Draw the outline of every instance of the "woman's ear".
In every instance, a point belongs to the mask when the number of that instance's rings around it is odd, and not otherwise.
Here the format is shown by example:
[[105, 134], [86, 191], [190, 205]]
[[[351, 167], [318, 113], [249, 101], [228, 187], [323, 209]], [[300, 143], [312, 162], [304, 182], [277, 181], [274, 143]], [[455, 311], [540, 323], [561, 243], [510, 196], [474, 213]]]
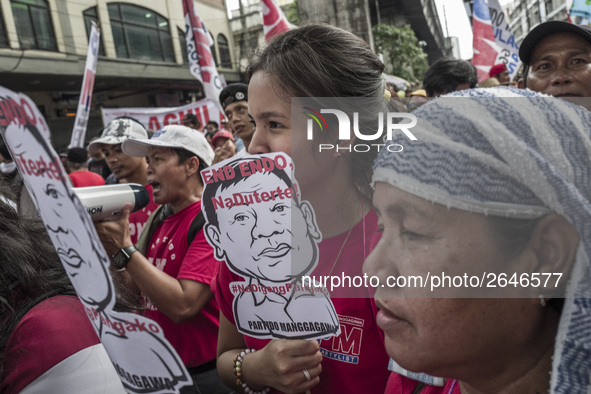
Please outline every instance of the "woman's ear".
[[533, 251], [536, 258], [537, 264], [531, 267], [531, 272], [546, 273], [562, 273], [560, 283], [565, 284], [574, 263], [580, 239], [579, 234], [572, 224], [559, 214], [553, 213], [540, 219], [533, 232], [530, 240], [528, 246]]

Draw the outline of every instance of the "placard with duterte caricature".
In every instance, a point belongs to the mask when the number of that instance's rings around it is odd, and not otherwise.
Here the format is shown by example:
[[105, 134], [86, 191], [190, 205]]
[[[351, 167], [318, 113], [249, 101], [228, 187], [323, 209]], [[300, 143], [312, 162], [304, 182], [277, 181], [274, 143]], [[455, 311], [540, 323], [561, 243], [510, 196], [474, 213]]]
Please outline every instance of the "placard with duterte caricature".
[[[116, 292], [110, 273], [110, 261], [97, 235], [90, 216], [72, 189], [69, 178], [49, 140], [50, 131], [43, 117], [28, 96], [0, 87], [0, 130], [11, 153], [27, 188], [78, 296], [85, 308], [87, 314], [117, 371], [126, 390], [131, 393], [165, 393], [180, 392], [181, 388], [192, 385], [192, 380], [177, 353], [164, 337], [161, 327], [153, 321], [137, 314], [114, 311]], [[93, 388], [89, 386], [88, 391], [93, 392]]]
[[304, 287], [301, 277], [312, 273], [318, 262], [318, 247], [321, 237], [312, 207], [307, 201], [302, 201], [298, 185], [293, 176], [294, 170], [291, 158], [282, 152], [271, 154], [244, 156], [237, 159], [228, 159], [204, 170], [201, 174], [204, 181], [202, 204], [206, 219], [205, 232], [208, 242], [213, 246], [216, 258], [226, 264], [230, 271], [245, 279], [217, 285], [228, 286], [233, 298], [232, 311], [238, 331], [246, 335], [261, 338], [286, 338], [315, 339], [338, 335], [340, 331], [339, 320], [326, 288], [308, 284]]

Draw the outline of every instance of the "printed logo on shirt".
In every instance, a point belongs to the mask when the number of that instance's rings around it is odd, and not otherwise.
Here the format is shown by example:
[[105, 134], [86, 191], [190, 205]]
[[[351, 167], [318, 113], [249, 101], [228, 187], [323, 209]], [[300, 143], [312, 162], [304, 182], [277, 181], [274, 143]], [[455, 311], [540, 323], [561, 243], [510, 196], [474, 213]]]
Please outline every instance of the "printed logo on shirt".
[[147, 259], [157, 268], [162, 271], [164, 271], [164, 268], [166, 264], [167, 260], [166, 258], [156, 258], [154, 262], [154, 258], [150, 257]]
[[354, 364], [358, 365], [362, 341], [364, 321], [365, 320], [353, 317], [338, 315], [340, 325], [341, 333], [338, 337], [332, 337], [325, 339], [319, 340], [321, 354], [327, 358], [343, 362]]
[[137, 236], [139, 238], [145, 225], [145, 221], [144, 223], [134, 223], [130, 222], [129, 224], [130, 234], [133, 238], [133, 236]]
[[149, 261], [160, 270], [163, 271], [168, 259], [175, 261], [177, 255], [173, 252], [175, 248], [172, 238], [165, 237], [161, 239], [159, 237], [151, 246], [151, 248], [156, 248], [160, 243], [164, 244], [168, 243], [168, 246], [159, 246], [165, 255], [160, 258], [155, 259], [152, 257], [148, 257]]

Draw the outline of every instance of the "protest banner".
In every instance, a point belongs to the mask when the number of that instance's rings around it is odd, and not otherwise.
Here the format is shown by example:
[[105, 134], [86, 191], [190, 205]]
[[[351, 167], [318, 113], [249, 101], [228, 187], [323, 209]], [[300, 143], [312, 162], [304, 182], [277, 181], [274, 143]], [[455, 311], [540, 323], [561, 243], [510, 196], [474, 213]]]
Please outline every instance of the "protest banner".
[[576, 16], [587, 19], [591, 18], [591, 2], [587, 0], [572, 0], [572, 5], [568, 8], [570, 16]]
[[232, 294], [234, 317], [238, 331], [246, 335], [261, 338], [320, 339], [340, 335], [339, 319], [326, 288], [312, 283], [304, 283], [304, 277], [312, 272], [318, 263], [318, 244], [322, 239], [312, 206], [301, 198], [299, 187], [293, 176], [293, 164], [290, 157], [282, 152], [260, 155], [248, 155], [237, 159], [231, 158], [208, 168], [202, 172], [204, 187], [202, 203], [206, 218], [205, 233], [208, 241], [214, 249], [216, 259], [225, 263], [230, 271], [243, 277], [244, 281], [219, 284]]
[[210, 99], [218, 108], [223, 114], [223, 109], [219, 101], [219, 96], [223, 88], [210, 48], [213, 43], [207, 30], [196, 12], [193, 0], [183, 0], [183, 10], [185, 17], [185, 34], [190, 70], [197, 80], [199, 80], [203, 86], [206, 97]]
[[[48, 125], [32, 100], [25, 95], [0, 87], [0, 131], [11, 153], [31, 197], [44, 223], [50, 238], [97, 334], [108, 354], [126, 390], [131, 393], [179, 393], [183, 387], [192, 386], [192, 379], [177, 353], [164, 336], [161, 327], [153, 321], [137, 314], [114, 311], [116, 291], [110, 272], [110, 259], [100, 241], [88, 212], [76, 195], [59, 157], [51, 145]], [[87, 387], [88, 392], [97, 391], [101, 388]]]
[[478, 76], [478, 81], [481, 81], [489, 77], [488, 73], [494, 62], [498, 53], [491, 22], [490, 14], [486, 0], [475, 0], [473, 6], [473, 22], [472, 26], [473, 30], [473, 50], [474, 54], [472, 60], [472, 64], [476, 67]]
[[521, 61], [519, 57], [519, 46], [515, 37], [510, 28], [507, 14], [501, 6], [499, 0], [488, 0], [489, 11], [496, 44], [499, 48], [498, 55], [493, 64], [505, 64], [511, 80], [514, 80], [521, 65]]
[[476, 67], [479, 81], [489, 78], [489, 70], [496, 64], [505, 64], [510, 75], [511, 81], [515, 78], [521, 64], [518, 53], [519, 49], [516, 39], [510, 29], [507, 14], [501, 6], [498, 0], [474, 0], [473, 31], [473, 47], [474, 55], [471, 63]]
[[85, 147], [85, 138], [88, 120], [90, 114], [92, 97], [95, 77], [97, 64], [100, 41], [100, 31], [95, 22], [92, 22], [91, 32], [88, 46], [88, 50], [82, 86], [72, 134], [69, 147]]
[[185, 115], [190, 113], [195, 114], [203, 125], [212, 120], [219, 123], [224, 117], [215, 104], [210, 100], [204, 99], [178, 107], [152, 108], [102, 108], [102, 120], [105, 125], [117, 117], [126, 116], [134, 118], [144, 125], [147, 129], [155, 131], [166, 125], [173, 124], [181, 124]]

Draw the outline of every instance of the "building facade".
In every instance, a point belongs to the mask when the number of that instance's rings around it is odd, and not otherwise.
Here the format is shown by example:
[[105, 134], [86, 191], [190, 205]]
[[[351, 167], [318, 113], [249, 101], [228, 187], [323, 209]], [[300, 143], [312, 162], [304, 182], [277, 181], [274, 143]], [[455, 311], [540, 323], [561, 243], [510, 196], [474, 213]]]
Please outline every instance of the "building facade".
[[[92, 20], [98, 23], [101, 32], [99, 56], [87, 134], [87, 139], [91, 139], [102, 126], [100, 107], [152, 107], [177, 106], [203, 97], [202, 87], [189, 71], [184, 37], [185, 25], [181, 0], [125, 0], [125, 2], [101, 0], [62, 1], [58, 0], [0, 0], [0, 86], [29, 95], [37, 104], [48, 121], [56, 149], [69, 144], [82, 81]], [[214, 42], [212, 49], [219, 73], [229, 82], [240, 80], [233, 51], [234, 46], [224, 0], [201, 0], [195, 3], [197, 12], [212, 35]]]
[[[566, 21], [568, 17], [567, 12], [567, 5], [565, 0], [513, 0], [507, 3], [506, 8], [509, 19], [510, 28], [518, 42], [522, 41], [531, 29], [540, 23], [552, 20]], [[474, 0], [463, 0], [466, 7], [466, 11], [471, 20]]]
[[[401, 27], [407, 24], [411, 26], [427, 54], [429, 62], [433, 63], [441, 57], [454, 55], [452, 40], [444, 36], [436, 6], [434, 0], [298, 0], [297, 7], [290, 9], [299, 11], [299, 18], [302, 24], [315, 23], [326, 23], [343, 28], [359, 36], [373, 46], [372, 27], [377, 24], [382, 23]], [[264, 43], [262, 8], [261, 0], [241, 0], [236, 9], [231, 10], [231, 17], [230, 21], [236, 47], [235, 52], [238, 59], [240, 72], [244, 72], [254, 51]], [[276, 0], [277, 4], [286, 11], [287, 8], [294, 0]]]
[[423, 48], [428, 57], [430, 65], [442, 57], [453, 55], [451, 40], [444, 35], [436, 5], [434, 0], [369, 0], [372, 25], [379, 23], [388, 24], [400, 27], [406, 24], [410, 24], [418, 40], [424, 44]]
[[512, 31], [515, 35], [516, 39], [521, 42], [532, 28], [540, 23], [552, 20], [566, 21], [568, 17], [565, 0], [517, 0], [508, 5], [510, 25]]
[[[230, 25], [234, 39], [235, 46], [234, 51], [236, 55], [239, 74], [243, 76], [250, 59], [258, 47], [264, 45], [265, 41], [263, 25], [263, 7], [260, 0], [241, 0], [237, 3], [239, 8], [230, 10]], [[293, 4], [295, 0], [275, 0], [278, 6], [285, 10], [289, 6]]]

